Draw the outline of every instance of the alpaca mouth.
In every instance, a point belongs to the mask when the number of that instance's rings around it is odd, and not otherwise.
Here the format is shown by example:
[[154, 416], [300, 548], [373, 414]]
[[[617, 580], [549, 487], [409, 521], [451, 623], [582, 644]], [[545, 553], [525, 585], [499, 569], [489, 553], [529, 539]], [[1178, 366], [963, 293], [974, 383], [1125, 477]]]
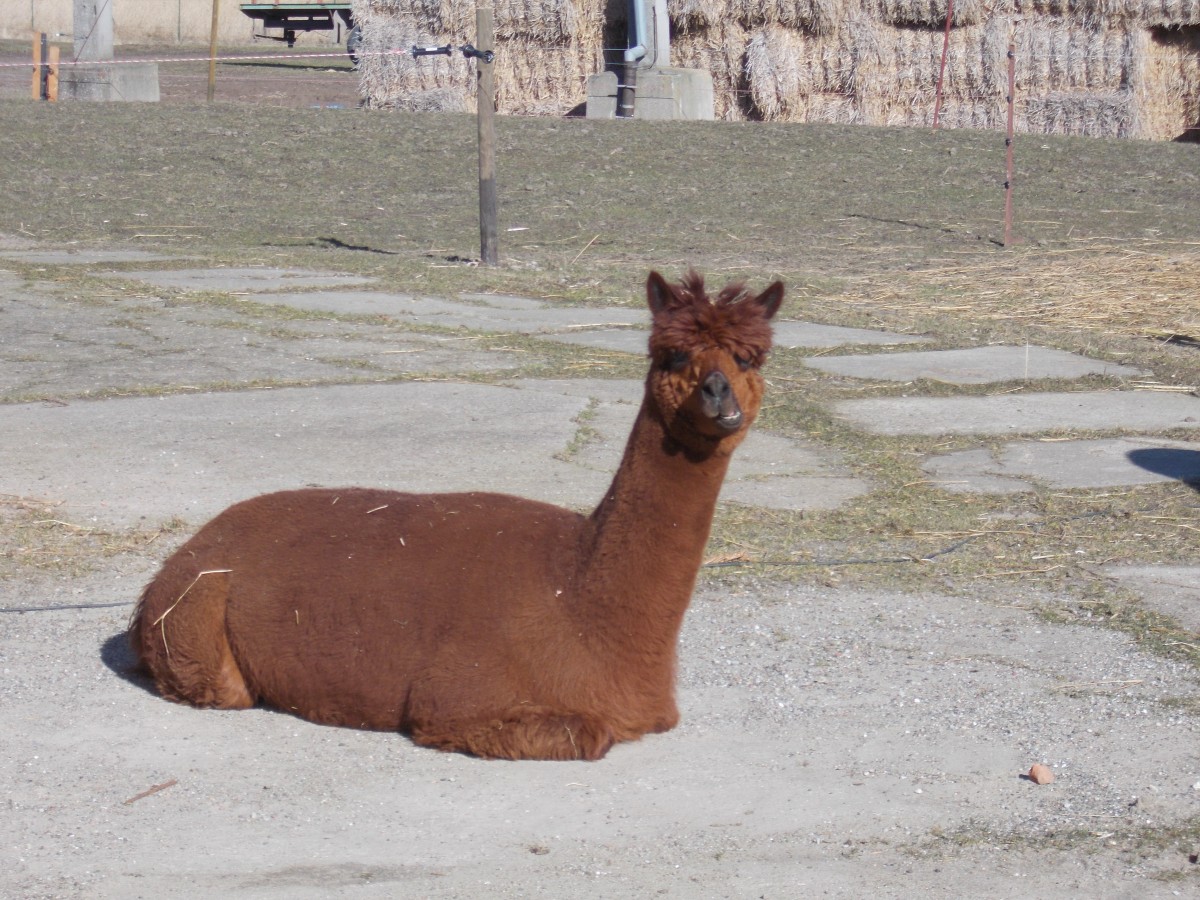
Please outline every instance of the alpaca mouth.
[[744, 417], [742, 412], [739, 410], [728, 414], [720, 415], [714, 418], [715, 424], [724, 431], [731, 433], [739, 429], [743, 421]]

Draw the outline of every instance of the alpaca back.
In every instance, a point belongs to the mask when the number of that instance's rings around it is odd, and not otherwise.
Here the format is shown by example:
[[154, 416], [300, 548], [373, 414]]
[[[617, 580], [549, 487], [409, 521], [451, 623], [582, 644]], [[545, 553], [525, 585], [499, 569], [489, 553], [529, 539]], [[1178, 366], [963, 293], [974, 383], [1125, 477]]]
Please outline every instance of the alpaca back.
[[[206, 525], [170, 559], [147, 589], [135, 618], [135, 649], [158, 680], [170, 680], [165, 655], [146, 649], [158, 640], [152, 625], [186, 590], [187, 594], [159, 625], [169, 649], [176, 621], [194, 633], [195, 607], [222, 603], [223, 623], [205, 610], [207, 632], [221, 626], [252, 696], [317, 722], [383, 729], [403, 728], [440, 707], [473, 708], [525, 700], [547, 671], [561, 671], [564, 684], [580, 680], [573, 661], [579, 652], [562, 639], [571, 611], [561, 602], [573, 575], [584, 517], [549, 505], [497, 494], [416, 495], [364, 489], [285, 491], [236, 504]], [[221, 599], [203, 588], [223, 584]]]

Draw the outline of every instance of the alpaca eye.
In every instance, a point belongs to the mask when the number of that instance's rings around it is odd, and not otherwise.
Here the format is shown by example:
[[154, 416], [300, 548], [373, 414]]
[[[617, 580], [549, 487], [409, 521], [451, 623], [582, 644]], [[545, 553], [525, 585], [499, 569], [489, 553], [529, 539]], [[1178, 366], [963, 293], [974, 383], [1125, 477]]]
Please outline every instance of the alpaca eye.
[[735, 355], [734, 359], [739, 368], [743, 371], [749, 370], [753, 364], [753, 360], [747, 357]]
[[666, 367], [673, 371], [680, 371], [690, 363], [691, 355], [684, 351], [675, 351], [667, 358]]

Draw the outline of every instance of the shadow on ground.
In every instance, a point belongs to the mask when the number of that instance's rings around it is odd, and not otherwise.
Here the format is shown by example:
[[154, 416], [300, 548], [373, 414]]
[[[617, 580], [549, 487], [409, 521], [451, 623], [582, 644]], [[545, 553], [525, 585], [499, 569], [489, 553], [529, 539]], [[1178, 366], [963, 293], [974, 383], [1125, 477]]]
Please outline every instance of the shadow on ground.
[[1190, 450], [1171, 448], [1148, 448], [1131, 451], [1127, 456], [1132, 463], [1145, 470], [1178, 480], [1200, 491], [1200, 452]]

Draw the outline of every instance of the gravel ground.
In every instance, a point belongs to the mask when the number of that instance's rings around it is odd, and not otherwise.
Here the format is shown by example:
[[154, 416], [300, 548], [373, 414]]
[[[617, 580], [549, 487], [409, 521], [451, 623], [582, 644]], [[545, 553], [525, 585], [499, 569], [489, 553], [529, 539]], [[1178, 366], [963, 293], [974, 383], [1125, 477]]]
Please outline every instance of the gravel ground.
[[[401, 735], [330, 729], [267, 710], [205, 712], [164, 702], [133, 674], [123, 631], [134, 600], [163, 558], [200, 522], [160, 523], [159, 515], [186, 514], [188, 495], [178, 479], [155, 480], [103, 455], [96, 437], [93, 456], [133, 494], [160, 491], [137, 529], [71, 520], [71, 509], [0, 496], [0, 740], [10, 764], [0, 772], [0, 897], [477, 897], [646, 897], [1167, 897], [1194, 894], [1200, 875], [1200, 764], [1195, 667], [1150, 653], [1128, 634], [1078, 621], [1079, 600], [1002, 578], [950, 597], [929, 589], [869, 591], [838, 586], [834, 569], [729, 567], [706, 570], [683, 630], [678, 692], [683, 722], [672, 732], [619, 746], [598, 764], [489, 762], [418, 748]], [[342, 345], [333, 379], [352, 380], [356, 354], [398, 337], [383, 323], [300, 320], [240, 328], [226, 306], [115, 294], [76, 301], [58, 296], [72, 288], [8, 280], [10, 325], [46, 342], [5, 356], [14, 397], [60, 390], [39, 402], [117, 411], [121, 401], [88, 400], [89, 390], [155, 390], [228, 371], [230, 398], [287, 365], [315, 366], [310, 346]], [[464, 420], [462, 441], [487, 454], [489, 438]], [[511, 349], [458, 357], [458, 366], [491, 365]], [[1037, 762], [1049, 767], [1056, 780], [1039, 786], [1023, 776]], [[403, 348], [439, 353], [428, 335], [410, 334]], [[205, 445], [238, 439], [233, 429], [213, 428]], [[115, 321], [96, 315], [96, 303], [122, 306]], [[1071, 608], [1071, 625], [1053, 621], [1059, 605]]]
[[[5, 612], [0, 713], [9, 765], [0, 780], [6, 808], [0, 894], [13, 897], [360, 896], [682, 896], [1171, 897], [1194, 891], [1194, 833], [1176, 828], [1194, 816], [1200, 789], [1196, 722], [1171, 704], [1196, 692], [1194, 671], [1142, 653], [1126, 638], [1103, 629], [1046, 624], [1022, 606], [1041, 597], [972, 599], [830, 590], [738, 573], [707, 581], [698, 592], [681, 638], [681, 725], [673, 732], [618, 747], [601, 763], [495, 763], [418, 748], [401, 736], [321, 727], [267, 710], [202, 712], [164, 702], [131, 674], [123, 633], [129, 607]], [[128, 555], [80, 579], [24, 578], [4, 588], [8, 607], [130, 601], [166, 547]], [[1021, 776], [1036, 761], [1050, 766], [1056, 781], [1041, 787]]]

